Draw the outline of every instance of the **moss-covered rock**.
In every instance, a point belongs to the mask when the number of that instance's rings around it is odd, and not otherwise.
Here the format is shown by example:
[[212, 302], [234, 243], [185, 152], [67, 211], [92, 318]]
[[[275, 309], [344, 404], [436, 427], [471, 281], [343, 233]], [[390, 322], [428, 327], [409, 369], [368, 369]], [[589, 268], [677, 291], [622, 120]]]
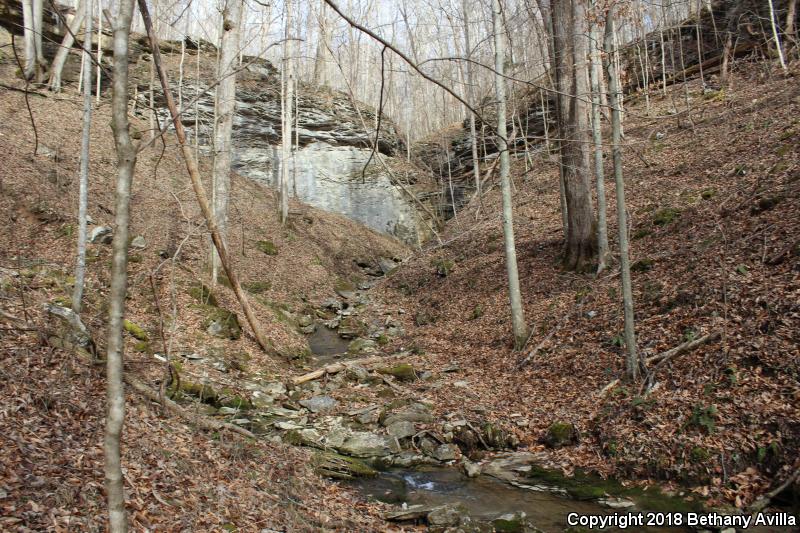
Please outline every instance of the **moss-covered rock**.
[[660, 226], [664, 226], [668, 225], [673, 222], [678, 218], [679, 218], [681, 213], [679, 209], [668, 207], [667, 208], [663, 208], [656, 211], [653, 216], [653, 224]]
[[408, 382], [416, 380], [418, 378], [417, 373], [412, 365], [407, 363], [401, 363], [391, 367], [379, 367], [377, 370], [378, 373], [392, 376], [399, 380]]
[[149, 342], [145, 341], [138, 341], [134, 346], [134, 350], [141, 353], [149, 353], [150, 351], [150, 346]]
[[347, 353], [351, 355], [358, 356], [373, 354], [378, 352], [378, 346], [376, 342], [370, 339], [361, 338], [357, 338], [350, 342], [347, 349]]
[[355, 297], [356, 288], [354, 284], [346, 280], [338, 280], [334, 285], [334, 290], [337, 294], [343, 298], [350, 299]]
[[440, 259], [433, 262], [433, 264], [436, 269], [436, 274], [441, 277], [447, 277], [451, 272], [456, 264], [452, 260], [446, 259]]
[[242, 283], [242, 286], [245, 290], [253, 294], [261, 294], [271, 289], [271, 282], [267, 281], [254, 281]]
[[373, 477], [377, 475], [377, 471], [364, 462], [354, 458], [327, 451], [317, 452], [312, 460], [312, 464], [316, 472], [320, 475], [336, 479], [349, 480], [360, 477]]
[[699, 446], [695, 446], [690, 449], [689, 458], [692, 463], [703, 463], [709, 460], [711, 456], [710, 452], [706, 449]]
[[206, 317], [202, 324], [208, 333], [214, 336], [225, 339], [236, 340], [241, 337], [242, 331], [237, 315], [230, 311], [220, 307], [204, 306]]
[[368, 331], [368, 327], [366, 323], [354, 316], [348, 316], [341, 319], [338, 330], [339, 336], [346, 339], [351, 339], [366, 336]]
[[199, 303], [216, 307], [218, 305], [218, 301], [210, 288], [204, 284], [201, 283], [196, 285], [191, 286], [187, 291], [190, 296]]
[[549, 427], [545, 435], [542, 440], [545, 445], [551, 448], [556, 448], [576, 444], [579, 439], [579, 433], [576, 427], [572, 423], [554, 422]]
[[272, 241], [266, 240], [261, 240], [256, 242], [256, 248], [263, 253], [267, 255], [274, 256], [278, 255], [278, 250], [276, 246]]
[[179, 399], [180, 397], [191, 396], [198, 399], [202, 402], [217, 407], [219, 404], [219, 396], [212, 386], [208, 384], [197, 383], [181, 379], [179, 389], [171, 388], [168, 394], [173, 398]]
[[125, 319], [123, 323], [123, 329], [135, 338], [140, 341], [148, 341], [149, 337], [144, 329], [136, 324], [126, 319]]

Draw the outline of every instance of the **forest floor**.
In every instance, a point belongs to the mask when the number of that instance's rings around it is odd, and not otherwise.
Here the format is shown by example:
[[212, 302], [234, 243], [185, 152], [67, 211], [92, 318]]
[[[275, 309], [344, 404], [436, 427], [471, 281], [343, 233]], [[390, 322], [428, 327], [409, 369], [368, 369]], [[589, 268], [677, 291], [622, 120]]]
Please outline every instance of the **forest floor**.
[[[719, 330], [721, 339], [675, 358], [655, 375], [657, 386], [645, 396], [635, 385], [614, 381], [624, 375], [618, 271], [614, 265], [599, 277], [565, 272], [559, 267], [560, 221], [555, 163], [537, 156], [529, 171], [521, 159], [515, 162], [517, 244], [526, 316], [534, 331], [524, 352], [512, 352], [497, 188], [449, 222], [442, 236], [446, 244], [415, 252], [344, 218], [293, 202], [289, 226], [279, 226], [272, 191], [234, 176], [228, 238], [242, 279], [259, 289], [253, 299], [259, 320], [282, 357], [263, 353], [246, 330], [239, 340], [221, 340], [205, 334], [203, 309], [187, 291], [207, 280], [208, 239], [173, 138], [139, 154], [132, 198], [132, 236], [144, 236], [145, 248], [132, 250], [126, 317], [147, 331], [152, 347], [126, 335], [126, 369], [157, 389], [164, 367], [152, 352], [195, 353], [225, 364], [196, 369], [187, 363], [186, 374], [247, 395], [242, 384], [254, 375], [282, 382], [309, 369], [287, 360], [306, 349], [306, 340], [285, 317], [331, 297], [342, 280], [357, 282], [363, 274], [354, 260], [382, 256], [407, 259], [371, 291], [368, 309], [380, 317], [390, 308], [406, 334], [382, 348], [387, 355], [414, 346], [407, 360], [432, 378], [402, 385], [409, 393], [428, 400], [441, 418], [458, 414], [476, 422], [488, 419], [515, 433], [522, 444], [568, 474], [578, 467], [637, 481], [655, 480], [705, 498], [710, 506], [745, 506], [800, 464], [800, 248], [800, 85], [754, 68], [735, 78], [735, 88], [704, 93], [696, 82], [688, 87], [693, 112], [684, 114], [683, 93], [676, 87], [666, 99], [653, 95], [649, 116], [641, 98], [630, 105], [626, 119], [626, 190], [630, 212], [638, 343], [645, 355], [654, 355], [692, 338]], [[28, 95], [40, 146], [37, 154], [24, 94], [0, 88], [0, 216], [0, 308], [4, 315], [0, 337], [0, 530], [101, 531], [104, 527], [103, 454], [104, 384], [103, 369], [47, 344], [54, 323], [42, 311], [43, 302], [68, 302], [72, 284], [81, 103], [74, 86], [62, 94]], [[250, 441], [226, 432], [209, 433], [159, 410], [158, 405], [128, 391], [123, 453], [130, 519], [136, 530], [180, 531], [259, 530], [318, 531], [385, 531], [380, 504], [367, 502], [345, 486], [322, 479], [311, 470], [308, 450], [266, 440]], [[115, 150], [109, 131], [109, 101], [106, 94], [93, 115], [90, 214], [96, 226], [113, 223]], [[83, 317], [102, 353], [111, 247], [94, 243], [89, 248], [89, 273]], [[575, 424], [581, 438], [573, 444], [551, 450], [540, 442], [553, 422]], [[223, 283], [214, 289], [221, 307], [237, 310], [236, 300]], [[2, 82], [19, 87], [11, 62], [0, 63]], [[147, 121], [134, 117], [133, 128], [147, 135]], [[609, 234], [614, 247], [615, 213], [611, 201]], [[526, 366], [517, 363], [537, 347]], [[348, 390], [333, 393], [344, 401]]]
[[[446, 373], [426, 392], [443, 412], [479, 410], [479, 417], [504, 421], [531, 450], [541, 452], [567, 473], [578, 467], [627, 478], [651, 479], [687, 487], [712, 505], [731, 504], [741, 508], [800, 467], [800, 132], [800, 88], [795, 77], [774, 76], [761, 65], [736, 76], [732, 88], [703, 91], [699, 80], [669, 89], [667, 98], [653, 90], [649, 113], [642, 94], [627, 104], [624, 160], [638, 348], [648, 358], [693, 339], [719, 331], [721, 338], [674, 358], [655, 373], [655, 385], [646, 395], [639, 384], [624, 383], [621, 291], [618, 264], [597, 276], [566, 272], [559, 266], [562, 238], [555, 163], [536, 158], [531, 168], [519, 158], [514, 163], [516, 243], [524, 307], [532, 332], [525, 350], [513, 353], [504, 255], [500, 197], [496, 187], [449, 221], [443, 246], [434, 246], [404, 264], [385, 287], [380, 299], [405, 307], [407, 331], [425, 351], [418, 365], [429, 370], [458, 365], [459, 373]], [[578, 444], [550, 450], [541, 442], [553, 423], [574, 424], [581, 436]], [[614, 251], [617, 231], [611, 158], [606, 159], [609, 235]]]

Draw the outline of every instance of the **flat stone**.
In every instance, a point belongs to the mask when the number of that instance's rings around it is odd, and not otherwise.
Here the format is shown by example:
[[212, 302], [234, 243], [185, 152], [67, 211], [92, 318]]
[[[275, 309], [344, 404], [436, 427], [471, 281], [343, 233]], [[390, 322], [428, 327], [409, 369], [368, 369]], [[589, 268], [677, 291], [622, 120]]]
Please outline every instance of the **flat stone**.
[[457, 446], [453, 444], [441, 444], [435, 449], [431, 455], [436, 459], [443, 462], [455, 460], [459, 450]]
[[454, 506], [445, 505], [430, 511], [427, 515], [427, 522], [430, 527], [449, 527], [458, 526], [461, 521], [462, 512]]
[[481, 473], [481, 467], [479, 464], [466, 460], [462, 464], [462, 468], [464, 472], [467, 477], [472, 478], [478, 477]]
[[147, 244], [145, 239], [142, 235], [138, 235], [131, 241], [130, 246], [132, 248], [138, 249], [142, 249], [146, 248]]
[[108, 226], [99, 226], [92, 229], [89, 236], [89, 241], [92, 243], [110, 244], [113, 239], [113, 229]]
[[316, 396], [311, 398], [299, 401], [298, 403], [313, 413], [317, 413], [332, 410], [338, 405], [338, 401], [329, 396]]
[[399, 440], [405, 438], [410, 437], [416, 434], [416, 430], [414, 424], [408, 421], [397, 421], [387, 427], [387, 433], [391, 436]]
[[434, 417], [430, 413], [419, 410], [405, 410], [399, 412], [388, 414], [383, 421], [383, 425], [387, 427], [395, 423], [402, 421], [416, 423], [431, 423], [434, 421]]
[[302, 429], [304, 426], [298, 423], [293, 422], [289, 421], [278, 421], [273, 424], [276, 428], [287, 431], [290, 430], [295, 430]]
[[356, 457], [384, 457], [400, 451], [394, 438], [369, 432], [353, 432], [338, 449], [342, 453]]

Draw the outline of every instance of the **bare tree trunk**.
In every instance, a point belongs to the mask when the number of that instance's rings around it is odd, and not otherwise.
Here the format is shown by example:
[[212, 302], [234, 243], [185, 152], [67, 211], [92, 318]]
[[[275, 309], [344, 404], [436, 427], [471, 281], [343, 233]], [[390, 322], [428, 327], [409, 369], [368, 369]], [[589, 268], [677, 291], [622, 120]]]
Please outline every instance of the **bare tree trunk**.
[[100, 103], [101, 77], [102, 51], [102, 36], [103, 38], [102, 29], [103, 23], [102, 0], [98, 0], [98, 20], [97, 43], [97, 55], [96, 78], [96, 102]]
[[784, 72], [788, 72], [788, 68], [785, 60], [782, 46], [775, 19], [776, 18], [774, 9], [774, 5], [773, 0], [768, 0], [769, 9], [770, 13], [770, 21], [772, 30], [779, 59], [780, 64]]
[[554, 53], [556, 81], [559, 92], [557, 96], [559, 110], [561, 162], [567, 211], [567, 232], [565, 236], [564, 267], [571, 270], [583, 271], [589, 268], [596, 252], [596, 239], [594, 233], [594, 218], [590, 192], [589, 150], [588, 115], [586, 100], [589, 93], [585, 49], [586, 35], [585, 26], [586, 22], [584, 6], [580, 0], [553, 0], [551, 10], [554, 33]]
[[626, 208], [622, 162], [621, 137], [621, 115], [618, 103], [621, 90], [617, 80], [616, 63], [614, 56], [617, 52], [614, 42], [615, 23], [613, 11], [609, 10], [606, 21], [605, 40], [606, 52], [609, 56], [608, 65], [609, 100], [611, 108], [612, 128], [612, 147], [616, 192], [618, 227], [624, 314], [624, 335], [627, 354], [626, 363], [627, 375], [633, 381], [637, 380], [639, 375], [639, 362], [637, 356], [630, 264], [628, 245]]
[[41, 83], [44, 78], [44, 74], [46, 67], [46, 63], [43, 52], [43, 44], [42, 40], [43, 26], [43, 0], [33, 0], [34, 41], [36, 62], [36, 66], [35, 79], [37, 83]]
[[[85, 265], [87, 230], [88, 184], [89, 157], [90, 153], [90, 137], [92, 110], [91, 77], [91, 68], [86, 67], [81, 73], [83, 81], [83, 99], [84, 99], [79, 186], [78, 234], [77, 239], [77, 252], [75, 282], [72, 298], [72, 308], [75, 313], [80, 314], [82, 307], [82, 300], [85, 278]], [[92, 0], [85, 0], [84, 9], [84, 17], [86, 21], [83, 44], [83, 56], [87, 64], [90, 64], [91, 50], [92, 11]]]
[[[474, 86], [475, 82], [474, 71], [474, 66], [470, 60], [472, 55], [469, 22], [469, 13], [467, 0], [462, 0], [462, 12], [464, 19], [464, 30], [465, 52], [467, 60], [466, 69], [467, 101], [473, 106], [475, 106], [475, 91]], [[479, 201], [482, 206], [482, 198], [480, 168], [480, 164], [478, 156], [477, 135], [474, 113], [467, 111], [469, 117], [469, 121], [471, 144], [471, 152], [473, 163], [473, 170], [476, 192]]]
[[513, 332], [515, 349], [520, 350], [527, 340], [528, 332], [525, 322], [519, 280], [513, 226], [513, 209], [510, 178], [510, 169], [506, 125], [506, 107], [505, 80], [503, 76], [505, 60], [505, 47], [499, 0], [493, 0], [493, 25], [495, 49], [495, 88], [498, 110], [498, 119], [497, 138], [500, 162], [500, 175], [503, 203], [503, 222], [505, 253], [509, 287]]
[[37, 68], [37, 61], [35, 43], [35, 24], [33, 12], [33, 0], [22, 0], [23, 15], [24, 51], [25, 63], [23, 76], [26, 80], [30, 80], [34, 78]]
[[161, 61], [158, 39], [153, 29], [148, 10], [146, 0], [138, 0], [139, 7], [153, 50], [153, 61], [157, 70], [168, 109], [171, 116], [184, 161], [187, 167], [195, 194], [223, 267], [235, 294], [245, 314], [248, 323], [253, 331], [256, 340], [264, 351], [271, 352], [272, 348], [269, 342], [262, 332], [228, 255], [227, 248], [218, 230], [204, 185], [201, 180], [197, 163], [186, 140], [184, 128], [179, 116], [164, 68]]
[[286, 12], [286, 23], [284, 49], [283, 68], [285, 83], [285, 89], [282, 100], [282, 132], [281, 147], [282, 151], [279, 190], [279, 210], [281, 223], [285, 225], [288, 219], [289, 175], [289, 168], [291, 157], [292, 131], [292, 116], [293, 88], [294, 78], [292, 61], [293, 43], [290, 39], [292, 32], [292, 0], [286, 0], [285, 6]]
[[797, 46], [797, 40], [795, 34], [795, 20], [797, 12], [797, 0], [790, 0], [787, 9], [786, 22], [785, 26], [784, 31], [786, 38]]
[[[242, 0], [228, 0], [222, 13], [222, 32], [220, 40], [220, 52], [218, 66], [218, 75], [222, 81], [217, 87], [215, 105], [217, 110], [215, 127], [213, 181], [214, 185], [213, 204], [215, 221], [222, 240], [226, 239], [227, 218], [232, 152], [231, 134], [235, 109], [237, 61], [242, 8]], [[212, 280], [216, 283], [219, 267], [219, 256], [215, 253], [212, 242]]]
[[314, 84], [320, 86], [327, 86], [329, 82], [328, 77], [328, 51], [331, 47], [331, 32], [329, 26], [329, 21], [326, 4], [324, 0], [320, 0], [319, 11], [319, 28], [320, 34], [316, 49], [316, 54], [314, 63], [313, 78]]
[[592, 98], [592, 134], [594, 146], [594, 166], [596, 182], [598, 217], [597, 239], [598, 249], [598, 260], [597, 275], [605, 269], [609, 253], [609, 247], [607, 233], [607, 210], [604, 178], [602, 132], [601, 127], [601, 110], [600, 105], [601, 95], [600, 78], [602, 74], [601, 60], [599, 56], [600, 34], [598, 23], [593, 20], [590, 31], [590, 71]]
[[51, 65], [49, 83], [50, 90], [56, 92], [60, 92], [62, 79], [62, 71], [71, 48], [74, 42], [74, 37], [79, 30], [83, 22], [85, 16], [85, 12], [82, 8], [81, 0], [78, 0], [75, 14], [69, 25], [69, 29], [64, 36], [61, 45], [56, 54]]
[[137, 154], [129, 133], [128, 110], [128, 55], [130, 30], [134, 4], [133, 0], [120, 0], [119, 12], [113, 26], [113, 44], [114, 64], [112, 106], [112, 124], [117, 154], [117, 174], [115, 219], [116, 227], [114, 232], [107, 348], [107, 409], [105, 443], [105, 474], [109, 513], [109, 530], [113, 533], [127, 532], [123, 479], [121, 467], [120, 439], [124, 421], [125, 407], [123, 376], [123, 352], [124, 346], [122, 334], [127, 286], [127, 274], [130, 190]]

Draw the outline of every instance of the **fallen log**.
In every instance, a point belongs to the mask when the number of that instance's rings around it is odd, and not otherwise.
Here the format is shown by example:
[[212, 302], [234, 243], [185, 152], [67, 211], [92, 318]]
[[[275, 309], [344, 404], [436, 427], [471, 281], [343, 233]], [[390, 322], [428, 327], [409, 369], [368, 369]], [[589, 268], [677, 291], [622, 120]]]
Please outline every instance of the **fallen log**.
[[334, 363], [296, 377], [291, 380], [292, 384], [297, 385], [321, 378], [326, 375], [338, 373], [350, 367], [359, 365], [362, 366], [369, 366], [378, 363], [387, 361], [400, 356], [406, 356], [409, 354], [404, 353], [388, 356], [376, 356], [365, 358]]
[[230, 423], [222, 422], [198, 413], [191, 413], [172, 400], [167, 398], [161, 398], [158, 392], [149, 387], [138, 379], [126, 372], [124, 379], [126, 383], [132, 387], [135, 391], [149, 399], [164, 406], [165, 409], [194, 424], [202, 429], [210, 431], [217, 431], [225, 429], [239, 434], [245, 437], [256, 439], [256, 437], [253, 433], [241, 427]]
[[722, 332], [718, 331], [714, 331], [706, 335], [700, 337], [691, 341], [686, 342], [664, 352], [647, 358], [645, 362], [649, 365], [654, 363], [658, 363], [654, 369], [664, 364], [669, 360], [674, 357], [685, 352], [690, 351], [702, 345], [720, 338]]

